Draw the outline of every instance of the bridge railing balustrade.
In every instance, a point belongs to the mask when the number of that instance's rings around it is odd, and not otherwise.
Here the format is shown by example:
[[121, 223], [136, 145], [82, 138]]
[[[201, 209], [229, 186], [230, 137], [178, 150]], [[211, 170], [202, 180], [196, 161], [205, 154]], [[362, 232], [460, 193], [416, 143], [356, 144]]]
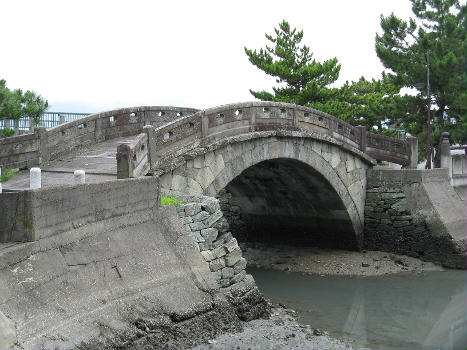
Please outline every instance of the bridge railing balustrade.
[[338, 118], [310, 108], [283, 103], [267, 102], [247, 102], [220, 106], [202, 111], [178, 120], [155, 129], [153, 136], [158, 159], [172, 155], [176, 152], [181, 154], [189, 148], [208, 144], [224, 138], [244, 134], [263, 131], [286, 130], [306, 130], [315, 133], [328, 136], [363, 152], [378, 160], [385, 160], [406, 166], [410, 164], [411, 154], [411, 144], [406, 140], [400, 140], [367, 132], [363, 127], [355, 127]]
[[42, 127], [35, 129], [34, 133], [26, 136], [14, 136], [0, 140], [0, 167], [6, 169], [16, 167], [21, 168], [28, 167], [58, 158], [76, 149], [118, 137], [136, 135], [142, 132], [145, 125], [159, 126], [187, 115], [195, 113], [198, 109], [176, 107], [158, 106], [145, 106], [139, 107], [125, 108], [86, 116], [51, 128], [47, 130]]

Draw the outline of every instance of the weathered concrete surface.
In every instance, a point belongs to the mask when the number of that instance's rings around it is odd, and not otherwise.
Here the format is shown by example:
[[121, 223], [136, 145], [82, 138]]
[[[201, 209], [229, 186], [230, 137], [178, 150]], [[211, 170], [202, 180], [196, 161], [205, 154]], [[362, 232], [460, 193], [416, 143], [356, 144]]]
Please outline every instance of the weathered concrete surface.
[[[159, 181], [155, 178], [147, 177], [133, 180], [117, 180], [91, 184], [81, 184], [70, 186], [1, 193], [0, 207], [3, 221], [0, 227], [0, 242], [27, 241], [33, 241], [48, 237], [50, 242], [54, 242], [54, 236], [72, 229], [83, 227], [83, 233], [90, 229], [88, 225], [92, 225], [94, 230], [100, 230], [118, 221], [121, 216], [131, 212], [137, 212], [146, 217], [151, 217], [153, 208], [158, 206]], [[63, 244], [63, 236], [57, 240]]]
[[374, 169], [367, 171], [367, 194], [365, 212], [365, 247], [372, 250], [382, 250], [395, 252], [418, 257], [425, 260], [435, 261], [449, 267], [466, 268], [466, 224], [465, 201], [461, 199], [449, 183], [448, 169], [418, 170], [402, 170]]
[[[141, 330], [141, 324], [147, 323], [151, 327], [169, 327], [173, 322], [192, 318], [198, 314], [211, 313], [215, 324], [219, 319], [219, 330], [239, 326], [226, 309], [226, 315], [214, 317], [217, 312], [215, 306], [223, 301], [215, 301], [212, 292], [217, 288], [207, 264], [203, 260], [190, 237], [186, 235], [174, 208], [163, 208], [155, 211], [151, 221], [134, 213], [125, 215], [119, 226], [98, 230], [85, 237], [71, 230], [69, 235], [77, 237], [74, 241], [45, 248], [41, 247], [41, 240], [24, 245], [16, 245], [0, 251], [0, 312], [3, 313], [0, 334], [11, 334], [13, 321], [18, 343], [12, 349], [59, 349], [72, 348], [81, 343], [98, 345], [104, 348], [113, 344], [135, 341], [147, 335], [146, 329]], [[9, 335], [8, 345], [15, 339]]]
[[267, 307], [258, 307], [264, 300], [251, 277], [237, 280], [222, 293], [209, 267], [192, 238], [188, 235], [174, 207], [159, 207], [159, 178], [144, 178], [111, 181], [99, 184], [85, 184], [21, 192], [24, 211], [31, 214], [26, 226], [29, 242], [25, 243], [9, 242], [0, 244], [0, 349], [111, 349], [123, 347], [127, 349], [155, 348], [166, 349], [188, 348], [227, 331], [241, 330], [241, 321], [268, 315]]

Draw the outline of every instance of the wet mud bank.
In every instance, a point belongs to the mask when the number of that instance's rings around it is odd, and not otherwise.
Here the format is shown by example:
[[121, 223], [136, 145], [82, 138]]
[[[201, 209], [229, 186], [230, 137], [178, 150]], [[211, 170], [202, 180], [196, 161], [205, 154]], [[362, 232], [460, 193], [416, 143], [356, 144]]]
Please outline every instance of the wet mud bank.
[[439, 265], [408, 256], [378, 251], [350, 251], [309, 247], [300, 247], [280, 244], [270, 245], [259, 243], [240, 243], [244, 255], [247, 260], [249, 267], [261, 268], [282, 271], [299, 272], [311, 274], [326, 275], [376, 276], [381, 275], [408, 272], [441, 271], [445, 269]]

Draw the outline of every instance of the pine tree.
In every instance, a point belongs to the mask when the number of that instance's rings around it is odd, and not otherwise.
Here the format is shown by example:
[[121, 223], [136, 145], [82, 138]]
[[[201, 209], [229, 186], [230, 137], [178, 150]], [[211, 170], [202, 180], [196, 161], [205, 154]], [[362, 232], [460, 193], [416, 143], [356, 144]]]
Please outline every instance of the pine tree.
[[382, 79], [369, 81], [363, 78], [356, 82], [347, 82], [339, 88], [329, 86], [338, 79], [341, 66], [335, 57], [322, 63], [315, 61], [309, 47], [301, 44], [303, 37], [303, 31], [293, 30], [285, 20], [275, 30], [275, 36], [266, 34], [267, 41], [275, 45], [258, 51], [245, 48], [246, 53], [251, 63], [269, 75], [276, 77], [276, 82], [281, 85], [272, 88], [274, 93], [263, 91], [250, 91], [255, 98], [266, 101], [287, 102], [314, 108], [338, 117], [354, 125], [363, 125], [374, 132], [387, 133], [386, 121], [390, 120], [389, 115], [395, 113], [401, 106], [397, 103], [400, 86], [396, 84], [397, 80], [383, 75]]
[[11, 90], [7, 88], [6, 81], [2, 79], [0, 82], [0, 119], [10, 119], [14, 120], [26, 116], [33, 118], [34, 122], [37, 124], [41, 115], [43, 114], [48, 107], [48, 101], [43, 99], [41, 96], [32, 91], [26, 91], [25, 93], [20, 89]]
[[[382, 35], [376, 34], [376, 53], [385, 67], [390, 70], [389, 76], [398, 79], [404, 87], [413, 87], [416, 83], [426, 82], [427, 72], [427, 53], [430, 58], [430, 84], [432, 99], [431, 113], [434, 137], [432, 139], [436, 147], [439, 140], [439, 135], [444, 131], [450, 131], [452, 142], [467, 143], [467, 79], [466, 75], [467, 63], [466, 53], [467, 49], [466, 32], [466, 6], [459, 4], [458, 0], [410, 0], [412, 4], [412, 9], [416, 18], [405, 21], [391, 14], [387, 17], [381, 16]], [[427, 115], [427, 87], [419, 87], [417, 97], [406, 96], [404, 102], [407, 107], [406, 112], [393, 120], [411, 133], [418, 136], [420, 145], [426, 145]]]
[[335, 95], [336, 91], [328, 86], [338, 79], [341, 66], [338, 62], [336, 57], [321, 63], [314, 59], [309, 47], [300, 44], [303, 37], [303, 31], [293, 30], [285, 20], [274, 29], [276, 36], [265, 34], [267, 40], [272, 43], [274, 47], [267, 46], [258, 52], [245, 48], [245, 52], [251, 63], [269, 75], [276, 77], [276, 82], [281, 85], [273, 88], [274, 94], [264, 91], [250, 91], [253, 96], [261, 100], [293, 103], [301, 105], [309, 105], [315, 102], [323, 103]]

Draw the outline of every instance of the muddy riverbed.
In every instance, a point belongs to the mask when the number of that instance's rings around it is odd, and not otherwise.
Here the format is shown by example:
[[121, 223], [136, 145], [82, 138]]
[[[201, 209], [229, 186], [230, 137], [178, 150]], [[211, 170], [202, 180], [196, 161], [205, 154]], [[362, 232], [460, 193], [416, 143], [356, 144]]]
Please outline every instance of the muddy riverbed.
[[244, 255], [247, 260], [249, 267], [260, 268], [320, 275], [375, 276], [398, 273], [410, 272], [443, 271], [442, 267], [438, 265], [411, 257], [384, 252], [376, 251], [349, 251], [326, 249], [311, 247], [300, 247], [285, 245], [268, 245], [257, 243], [249, 243], [247, 244], [240, 244]]

